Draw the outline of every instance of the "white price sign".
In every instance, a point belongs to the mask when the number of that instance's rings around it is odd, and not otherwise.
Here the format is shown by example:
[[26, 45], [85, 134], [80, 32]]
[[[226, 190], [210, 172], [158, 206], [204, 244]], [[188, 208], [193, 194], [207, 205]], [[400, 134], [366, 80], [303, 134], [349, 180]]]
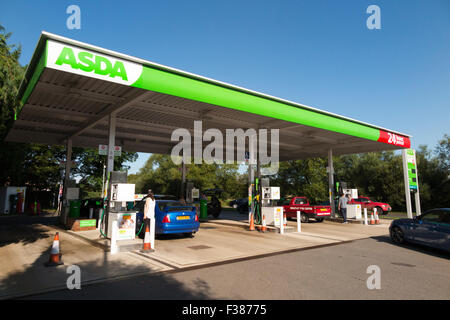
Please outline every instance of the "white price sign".
[[[108, 155], [108, 145], [99, 145], [99, 149], [98, 154], [101, 155]], [[121, 156], [121, 146], [115, 146], [113, 152], [114, 150], [114, 156]]]

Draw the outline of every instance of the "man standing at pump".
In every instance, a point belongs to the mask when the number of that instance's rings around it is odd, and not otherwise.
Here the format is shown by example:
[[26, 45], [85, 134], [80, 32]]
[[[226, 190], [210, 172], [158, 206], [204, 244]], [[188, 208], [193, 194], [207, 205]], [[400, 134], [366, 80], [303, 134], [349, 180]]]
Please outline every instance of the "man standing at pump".
[[343, 218], [343, 223], [345, 224], [349, 223], [347, 221], [347, 204], [349, 200], [347, 196], [344, 195], [344, 193], [341, 193], [338, 204], [338, 209], [340, 212]]
[[151, 189], [148, 189], [148, 194], [145, 201], [144, 212], [144, 223], [145, 229], [148, 225], [150, 230], [151, 245], [152, 249], [154, 249], [155, 229], [155, 206], [156, 204], [154, 194], [153, 194]]

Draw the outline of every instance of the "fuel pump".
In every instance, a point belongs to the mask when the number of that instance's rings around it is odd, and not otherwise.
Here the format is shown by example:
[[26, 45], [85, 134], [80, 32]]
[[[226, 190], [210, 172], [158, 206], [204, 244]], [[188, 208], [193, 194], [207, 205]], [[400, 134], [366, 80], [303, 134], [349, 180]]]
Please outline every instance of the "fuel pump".
[[261, 211], [265, 218], [267, 225], [272, 225], [276, 227], [280, 227], [280, 223], [283, 223], [283, 207], [277, 205], [278, 202], [276, 201], [280, 199], [280, 187], [266, 186], [262, 188], [262, 204]]
[[102, 223], [102, 233], [106, 238], [112, 238], [113, 228], [112, 226], [114, 221], [117, 221], [117, 229], [116, 240], [126, 240], [135, 238], [136, 218], [136, 211], [130, 210], [126, 203], [134, 201], [135, 191], [135, 184], [126, 183], [126, 173], [118, 172], [111, 172], [111, 179], [108, 179], [109, 185], [108, 189], [109, 193], [105, 195], [106, 204], [105, 207], [106, 211], [103, 215], [104, 223]]

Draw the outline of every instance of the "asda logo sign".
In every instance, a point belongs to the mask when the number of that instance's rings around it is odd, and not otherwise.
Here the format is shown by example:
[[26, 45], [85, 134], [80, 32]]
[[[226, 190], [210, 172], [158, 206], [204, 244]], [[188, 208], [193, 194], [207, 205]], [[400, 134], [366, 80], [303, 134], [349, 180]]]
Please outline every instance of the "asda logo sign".
[[84, 51], [79, 52], [76, 58], [72, 48], [68, 47], [64, 47], [61, 52], [55, 64], [60, 66], [64, 64], [70, 65], [74, 69], [79, 69], [88, 72], [94, 71], [95, 74], [102, 75], [107, 75], [112, 78], [119, 77], [126, 81], [128, 80], [125, 68], [123, 62], [119, 61], [115, 61], [114, 64], [108, 59], [102, 56], [96, 55], [92, 53]]
[[142, 72], [142, 65], [113, 57], [101, 54], [95, 52], [49, 40], [47, 43], [47, 67], [103, 80], [129, 85], [133, 84], [140, 76]]

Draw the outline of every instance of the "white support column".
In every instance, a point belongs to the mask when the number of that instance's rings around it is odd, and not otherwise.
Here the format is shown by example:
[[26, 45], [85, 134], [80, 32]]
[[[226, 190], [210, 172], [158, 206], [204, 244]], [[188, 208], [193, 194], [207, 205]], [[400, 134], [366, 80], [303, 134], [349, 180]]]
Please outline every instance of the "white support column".
[[112, 221], [111, 242], [110, 240], [110, 254], [116, 254], [118, 251], [117, 241], [118, 225], [117, 220], [113, 220], [115, 221]]
[[368, 208], [364, 208], [364, 225], [368, 225], [367, 209]]
[[301, 230], [301, 215], [300, 211], [297, 211], [297, 232], [299, 232], [300, 234]]
[[183, 159], [182, 164], [182, 169], [181, 171], [182, 175], [181, 188], [180, 192], [181, 198], [184, 198], [187, 202], [186, 195], [186, 165]]
[[406, 155], [407, 150], [403, 148], [402, 153], [403, 170], [404, 178], [404, 182], [405, 192], [406, 204], [407, 214], [408, 218], [412, 219], [413, 216], [412, 213], [411, 197], [409, 187], [408, 175], [408, 171]]
[[72, 161], [72, 139], [68, 138], [66, 144], [66, 153], [65, 174], [63, 192], [63, 200], [60, 220], [63, 225], [65, 225], [69, 211], [69, 204], [67, 198], [67, 191], [68, 185], [70, 178], [70, 173]]
[[416, 216], [422, 215], [421, 214], [421, 208], [420, 201], [419, 188], [418, 186], [417, 191], [415, 194], [415, 200], [416, 212]]
[[[114, 170], [114, 150], [115, 144], [116, 122], [116, 117], [114, 112], [109, 115], [109, 125], [108, 146], [107, 165], [106, 169], [106, 173], [107, 177], [110, 177], [110, 173]], [[104, 218], [102, 221], [103, 226], [103, 230], [106, 232], [109, 217], [110, 203], [107, 198], [106, 203], [107, 203], [105, 212], [104, 213]], [[109, 199], [110, 197], [110, 188], [108, 184], [105, 187]], [[112, 238], [111, 241], [111, 249], [113, 245]], [[108, 179], [105, 180], [108, 181]]]
[[150, 223], [150, 239], [151, 249], [155, 250], [155, 226], [156, 222], [155, 217], [155, 211], [153, 210], [152, 214], [151, 212]]
[[281, 212], [280, 217], [280, 234], [284, 234], [284, 216], [283, 212]]
[[108, 149], [107, 169], [106, 173], [108, 174], [113, 171], [114, 171], [114, 151], [115, 143], [116, 123], [116, 118], [115, 113], [113, 113], [109, 115], [109, 128]]
[[333, 218], [334, 217], [336, 211], [334, 203], [334, 197], [335, 199], [334, 190], [334, 175], [333, 177], [334, 171], [332, 153], [332, 149], [329, 149], [328, 154], [328, 158], [329, 178], [329, 198], [331, 210], [331, 214]]
[[421, 214], [420, 196], [419, 191], [418, 174], [418, 170], [417, 161], [416, 163], [416, 171], [417, 187], [417, 191], [415, 193], [415, 202], [416, 216], [420, 216]]
[[[65, 173], [65, 184], [68, 183], [67, 182], [70, 178], [70, 174], [72, 158], [72, 139], [67, 139], [66, 148], [66, 154]], [[65, 185], [65, 190], [66, 188], [67, 190], [67, 185]], [[64, 197], [66, 197], [66, 194], [64, 194]]]
[[249, 194], [249, 198], [250, 202], [249, 211], [249, 223], [250, 225], [251, 215], [254, 214], [254, 204], [252, 200], [253, 199], [252, 184], [254, 183], [255, 169], [255, 165], [257, 156], [256, 151], [256, 146], [257, 140], [255, 136], [251, 136], [249, 139], [249, 165], [248, 172]]

